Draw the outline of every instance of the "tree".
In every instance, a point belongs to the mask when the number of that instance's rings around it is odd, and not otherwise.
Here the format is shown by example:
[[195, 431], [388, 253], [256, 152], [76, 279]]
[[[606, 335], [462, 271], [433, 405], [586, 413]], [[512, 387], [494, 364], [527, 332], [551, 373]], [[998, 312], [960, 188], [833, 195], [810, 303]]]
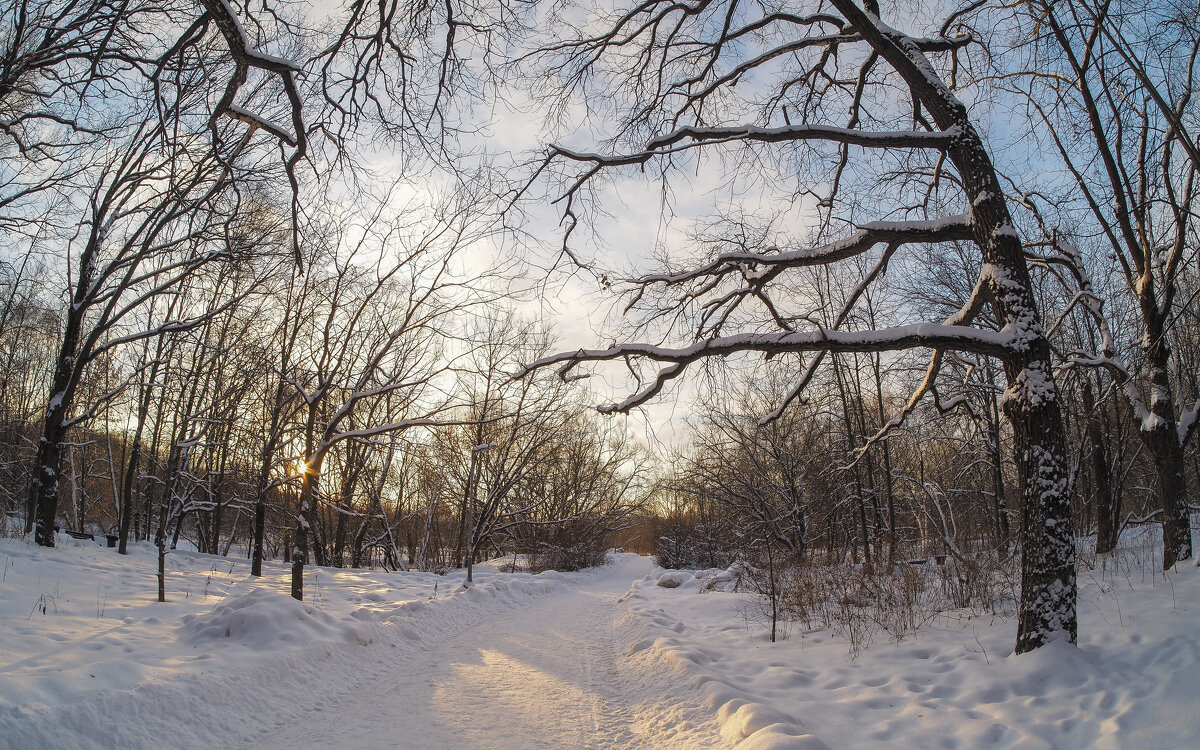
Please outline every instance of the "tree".
[[5, 512], [15, 515], [26, 507], [30, 478], [28, 469], [33, 457], [30, 449], [45, 404], [39, 404], [46, 391], [51, 362], [56, 354], [59, 325], [58, 311], [44, 298], [49, 274], [27, 253], [19, 263], [0, 265], [3, 306], [0, 310], [0, 408], [3, 420], [3, 475], [2, 488]]
[[742, 384], [733, 383], [703, 399], [690, 455], [678, 480], [680, 488], [698, 497], [710, 498], [722, 504], [745, 547], [778, 549], [792, 562], [803, 562], [808, 554], [810, 513], [819, 493], [824, 495], [825, 466], [834, 464], [826, 438], [832, 429], [827, 420], [816, 417], [808, 407], [794, 407], [767, 425], [758, 425], [758, 417], [778, 402], [786, 385], [767, 373], [755, 372]]
[[457, 483], [462, 503], [456, 557], [467, 566], [469, 577], [475, 555], [490, 544], [494, 545], [537, 512], [536, 504], [542, 500], [524, 491], [530, 477], [537, 474], [544, 462], [551, 461], [561, 434], [578, 414], [577, 404], [566, 398], [561, 387], [528, 380], [512, 381], [506, 375], [522, 361], [547, 353], [549, 336], [532, 323], [518, 320], [513, 313], [487, 315], [467, 330], [467, 338], [473, 342], [457, 383], [467, 402], [465, 418], [469, 423], [445, 432], [443, 462], [454, 470], [449, 474]]
[[[1106, 290], [1092, 283], [1080, 251], [1063, 232], [1049, 232], [1051, 262], [1067, 266], [1080, 306], [1092, 313], [1102, 333], [1102, 348], [1070, 352], [1069, 366], [1099, 366], [1109, 369], [1127, 398], [1147, 449], [1154, 459], [1163, 508], [1164, 569], [1193, 556], [1184, 447], [1196, 431], [1200, 400], [1190, 407], [1180, 406], [1170, 342], [1180, 313], [1179, 291], [1196, 252], [1196, 182], [1200, 161], [1189, 128], [1195, 87], [1193, 63], [1200, 50], [1200, 33], [1168, 4], [1148, 14], [1145, 6], [1119, 2], [1059, 4], [1032, 2], [1016, 6], [1020, 32], [1026, 32], [1037, 65], [1022, 74], [1024, 96], [1074, 184], [1078, 217], [1062, 216], [1073, 223], [1066, 232], [1116, 257], [1125, 289]], [[1126, 362], [1117, 350], [1098, 297], [1127, 294], [1137, 303], [1142, 367]]]
[[531, 470], [523, 487], [517, 493], [516, 509], [510, 511], [518, 550], [528, 553], [532, 569], [574, 570], [603, 564], [609, 536], [628, 527], [631, 516], [642, 508], [646, 501], [644, 458], [623, 424], [601, 423], [592, 415], [574, 414], [562, 428], [554, 432], [552, 442]]
[[[205, 149], [197, 152], [195, 139], [170, 138], [157, 120], [144, 122], [114, 144], [102, 171], [98, 171], [85, 197], [84, 218], [75, 235], [67, 238], [70, 304], [65, 311], [62, 336], [50, 384], [28, 515], [36, 521], [35, 538], [40, 545], [53, 546], [62, 445], [69, 428], [89, 418], [124, 389], [124, 382], [77, 412], [76, 396], [88, 365], [109, 352], [141, 340], [191, 328], [220, 311], [219, 307], [150, 322], [146, 328], [128, 327], [135, 313], [155, 299], [178, 292], [184, 283], [196, 283], [212, 264], [232, 262], [255, 246], [251, 239], [224, 232], [237, 203], [224, 164]], [[224, 301], [226, 308], [236, 302], [236, 297]]]
[[388, 220], [380, 213], [330, 239], [324, 260], [317, 254], [304, 294], [293, 303], [309, 308], [296, 312], [297, 343], [283, 376], [299, 400], [299, 454], [302, 462], [292, 561], [291, 593], [295, 599], [303, 599], [303, 571], [312, 541], [319, 565], [325, 563], [325, 541], [316, 537], [316, 503], [325, 501], [319, 490], [325, 459], [336, 446], [348, 440], [367, 441], [401, 431], [444, 423], [443, 414], [454, 404], [443, 383], [458, 355], [444, 344], [453, 317], [481, 298], [454, 273], [453, 263], [460, 248], [472, 238], [474, 215], [458, 210], [427, 225]]
[[0, 229], [7, 235], [37, 235], [62, 196], [58, 194], [90, 166], [89, 148], [119, 129], [123, 107], [115, 103], [124, 97], [126, 76], [143, 61], [143, 50], [152, 48], [150, 29], [170, 22], [170, 10], [149, 1], [131, 9], [128, 3], [109, 0], [15, 0], [0, 9], [0, 24], [6, 31], [0, 39], [0, 158], [6, 168], [0, 182]]
[[[548, 43], [533, 54], [595, 113], [607, 105], [597, 89], [620, 92], [611, 154], [554, 145], [538, 173], [562, 176], [566, 255], [579, 257], [571, 243], [588, 188], [625, 167], [659, 167], [668, 186], [676, 166], [700, 170], [707, 155], [735, 152], [732, 174], [764, 190], [777, 205], [810, 195], [822, 220], [815, 243], [795, 243], [778, 231], [779, 241], [745, 243], [739, 234], [710, 245], [704, 258], [631, 279], [629, 310], [642, 310], [645, 322], [676, 321], [662, 336], [685, 334], [691, 343], [627, 343], [563, 353], [532, 362], [526, 371], [558, 365], [564, 377], [582, 362], [605, 360], [638, 361], [655, 369], [629, 398], [602, 410], [622, 413], [650, 400], [694, 363], [751, 352], [773, 357], [799, 352], [813, 355], [771, 417], [799, 397], [827, 353], [893, 351], [918, 347], [933, 350], [926, 376], [908, 404], [875, 438], [880, 439], [934, 389], [945, 353], [964, 352], [1000, 359], [1009, 385], [1002, 404], [1016, 436], [1022, 513], [1022, 587], [1016, 650], [1026, 653], [1062, 633], [1075, 640], [1075, 553], [1067, 454], [1059, 395], [1025, 257], [992, 160], [965, 104], [953, 93], [960, 72], [959, 53], [974, 42], [969, 35], [952, 36], [956, 15], [947, 19], [932, 38], [906, 34], [880, 20], [878, 4], [836, 0], [809, 13], [709, 0], [679, 3], [652, 0], [614, 14], [561, 42]], [[971, 242], [980, 256], [980, 272], [968, 301], [951, 317], [870, 331], [847, 331], [840, 328], [866, 290], [909, 245]], [[862, 257], [873, 258], [829, 326], [811, 326], [805, 300], [791, 295], [786, 272]], [[853, 201], [848, 185], [857, 172], [892, 161], [900, 170], [875, 172], [875, 190], [877, 207]], [[990, 308], [1000, 330], [974, 325], [983, 309]], [[888, 209], [901, 218], [865, 221], [856, 214], [886, 215]], [[907, 119], [908, 129], [890, 129]]]

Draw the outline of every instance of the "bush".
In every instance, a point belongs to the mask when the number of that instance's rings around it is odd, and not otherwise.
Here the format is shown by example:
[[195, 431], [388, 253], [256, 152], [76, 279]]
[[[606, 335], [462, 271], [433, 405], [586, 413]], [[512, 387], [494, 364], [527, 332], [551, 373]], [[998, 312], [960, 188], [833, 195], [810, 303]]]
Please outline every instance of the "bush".
[[670, 524], [656, 540], [655, 562], [661, 567], [669, 569], [696, 569], [727, 568], [735, 561], [736, 555], [707, 538], [702, 527], [679, 524]]
[[884, 634], [896, 641], [902, 640], [935, 617], [957, 610], [995, 613], [1015, 603], [1015, 576], [1013, 559], [1003, 560], [990, 553], [947, 558], [946, 564], [940, 566], [930, 562], [920, 565], [905, 564], [868, 571], [858, 565], [796, 565], [784, 569], [779, 573], [783, 611], [788, 619], [805, 623], [805, 627], [824, 626], [848, 642], [851, 654], [856, 655], [869, 646], [876, 634]]
[[606, 550], [603, 538], [593, 540], [584, 540], [568, 545], [561, 545], [550, 543], [539, 544], [536, 550], [528, 554], [528, 571], [535, 573], [549, 570], [566, 571], [574, 571], [604, 564], [606, 557]]

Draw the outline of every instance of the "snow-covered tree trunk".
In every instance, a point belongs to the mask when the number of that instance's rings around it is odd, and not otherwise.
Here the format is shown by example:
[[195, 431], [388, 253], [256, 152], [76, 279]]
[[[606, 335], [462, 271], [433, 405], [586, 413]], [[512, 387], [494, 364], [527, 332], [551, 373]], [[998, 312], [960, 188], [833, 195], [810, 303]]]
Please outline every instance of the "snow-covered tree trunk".
[[1139, 300], [1145, 332], [1143, 347], [1149, 367], [1150, 415], [1141, 425], [1141, 434], [1153, 457], [1159, 481], [1163, 511], [1162, 526], [1164, 549], [1163, 567], [1168, 570], [1179, 561], [1190, 559], [1193, 553], [1192, 547], [1185, 456], [1176, 418], [1176, 401], [1170, 375], [1170, 352], [1166, 330], [1154, 291], [1153, 276], [1148, 272], [1142, 276], [1139, 292]]
[[1073, 643], [1077, 634], [1075, 551], [1070, 492], [1070, 464], [1058, 390], [1053, 376], [1050, 347], [1040, 320], [1023, 251], [991, 159], [962, 102], [945, 86], [911, 38], [891, 29], [850, 0], [832, 0], [833, 5], [853, 23], [877, 52], [905, 79], [913, 94], [943, 131], [954, 129], [959, 135], [946, 153], [959, 172], [970, 207], [973, 237], [981, 252], [988, 284], [987, 293], [1003, 325], [1015, 335], [1011, 352], [1003, 362], [1009, 385], [1002, 406], [1015, 431], [1021, 488], [1022, 542], [1021, 598], [1016, 648], [1018, 654], [1039, 647], [1061, 631]]
[[37, 544], [48, 547], [54, 547], [54, 525], [57, 512], [59, 485], [59, 476], [62, 460], [62, 444], [65, 432], [61, 418], [63, 412], [62, 408], [52, 408], [48, 411], [34, 466], [34, 480], [31, 492], [31, 505], [35, 520], [33, 526], [34, 538]]
[[80, 346], [86, 307], [82, 304], [89, 294], [95, 268], [95, 250], [101, 238], [94, 236], [79, 259], [79, 274], [76, 283], [51, 381], [42, 433], [39, 440], [29, 504], [30, 518], [34, 519], [34, 535], [37, 545], [54, 547], [54, 528], [58, 507], [59, 481], [62, 459], [62, 444], [66, 435], [79, 379], [78, 353]]

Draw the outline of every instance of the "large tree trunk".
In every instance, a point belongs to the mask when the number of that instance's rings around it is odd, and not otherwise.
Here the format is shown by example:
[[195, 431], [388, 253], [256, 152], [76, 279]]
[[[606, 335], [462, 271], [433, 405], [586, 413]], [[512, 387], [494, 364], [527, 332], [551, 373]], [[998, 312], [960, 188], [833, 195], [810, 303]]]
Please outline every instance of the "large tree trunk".
[[[77, 356], [82, 328], [82, 309], [72, 305], [52, 378], [42, 435], [39, 441], [27, 511], [27, 532], [30, 525], [29, 519], [34, 519], [33, 528], [36, 544], [49, 547], [54, 547], [54, 528], [57, 511], [63, 443], [67, 429], [68, 416], [73, 405], [79, 372]], [[75, 292], [77, 299], [87, 291], [83, 282], [91, 277], [82, 273]], [[85, 252], [84, 260], [90, 259], [90, 255]]]
[[319, 489], [319, 483], [324, 457], [323, 453], [308, 457], [305, 463], [305, 468], [301, 488], [297, 518], [297, 525], [293, 538], [291, 580], [291, 595], [298, 600], [303, 600], [303, 569], [307, 561], [310, 544], [310, 535], [313, 534], [314, 500]]
[[1097, 527], [1096, 552], [1102, 554], [1111, 552], [1116, 546], [1119, 530], [1116, 520], [1119, 516], [1110, 481], [1110, 471], [1101, 417], [1097, 410], [1090, 378], [1084, 377], [1081, 383], [1081, 396], [1086, 415], [1086, 427], [1090, 453], [1092, 476], [1095, 487], [1095, 503]]
[[969, 203], [973, 234], [989, 278], [987, 293], [1000, 321], [1016, 338], [1004, 366], [1009, 385], [1002, 406], [1014, 429], [1021, 481], [1022, 519], [1022, 576], [1016, 653], [1036, 649], [1062, 632], [1073, 644], [1077, 638], [1075, 544], [1071, 508], [1069, 463], [1059, 395], [1050, 361], [1050, 348], [1037, 311], [1024, 254], [991, 159], [965, 107], [939, 78], [911, 39], [881, 23], [851, 0], [832, 0], [833, 5], [858, 28], [867, 42], [905, 79], [914, 97], [943, 130], [955, 129], [960, 136], [946, 153], [962, 178], [962, 187]]
[[1174, 392], [1169, 372], [1170, 352], [1162, 318], [1157, 305], [1152, 276], [1147, 271], [1143, 276], [1139, 291], [1139, 301], [1146, 333], [1143, 345], [1150, 366], [1151, 418], [1141, 425], [1141, 435], [1154, 460], [1159, 482], [1163, 512], [1162, 529], [1164, 548], [1163, 568], [1168, 570], [1179, 561], [1190, 559], [1193, 553], [1191, 539], [1185, 453], [1178, 437]]
[[307, 560], [310, 535], [314, 518], [313, 503], [323, 461], [323, 457], [314, 455], [316, 435], [316, 401], [310, 401], [307, 406], [305, 433], [305, 457], [300, 495], [299, 494], [296, 522], [291, 555], [291, 596], [298, 600], [303, 600], [303, 570]]
[[1143, 433], [1143, 438], [1152, 452], [1161, 490], [1164, 516], [1162, 526], [1164, 549], [1163, 568], [1168, 570], [1178, 562], [1189, 559], [1193, 556], [1189, 513], [1186, 474], [1185, 453], [1177, 438], [1176, 431], [1172, 425], [1160, 425]]
[[1064, 632], [1073, 644], [1077, 638], [1075, 548], [1069, 489], [1069, 469], [1064, 442], [1064, 430], [1056, 391], [1049, 402], [1034, 400], [1029, 393], [1020, 394], [1019, 390], [1028, 390], [1028, 381], [1023, 378], [1032, 372], [1035, 378], [1050, 378], [1049, 364], [1039, 373], [1034, 360], [1015, 372], [1010, 392], [1019, 391], [1005, 402], [1005, 412], [1013, 424], [1016, 441], [1022, 502], [1021, 513], [1022, 570], [1021, 595], [1016, 652], [1023, 653], [1043, 645], [1058, 632]]
[[298, 600], [303, 600], [303, 570], [307, 560], [309, 545], [309, 536], [312, 526], [312, 502], [319, 474], [319, 466], [306, 465], [300, 494], [296, 528], [293, 537], [291, 579], [291, 596]]
[[54, 547], [54, 524], [57, 513], [57, 508], [62, 446], [65, 431], [55, 417], [49, 415], [40, 441], [35, 466], [34, 482], [31, 489], [30, 502], [34, 509], [31, 516], [35, 518], [34, 535], [37, 544], [48, 547]]

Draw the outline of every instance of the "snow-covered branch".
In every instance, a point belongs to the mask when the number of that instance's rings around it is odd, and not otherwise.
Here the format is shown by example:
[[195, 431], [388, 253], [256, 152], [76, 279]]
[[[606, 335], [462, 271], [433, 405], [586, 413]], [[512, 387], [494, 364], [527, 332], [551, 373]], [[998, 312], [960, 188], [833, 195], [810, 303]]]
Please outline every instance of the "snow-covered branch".
[[723, 253], [704, 265], [685, 272], [647, 275], [635, 280], [641, 284], [657, 283], [673, 285], [704, 277], [762, 266], [764, 270], [747, 279], [760, 286], [774, 279], [782, 269], [820, 266], [861, 255], [878, 245], [885, 244], [895, 248], [905, 244], [965, 241], [971, 238], [972, 226], [968, 215], [957, 215], [934, 220], [880, 221], [861, 224], [857, 231], [845, 238], [814, 247], [788, 251], [746, 252]]
[[644, 403], [659, 393], [666, 383], [678, 377], [689, 364], [711, 357], [721, 357], [740, 352], [757, 352], [768, 355], [801, 352], [870, 352], [893, 351], [919, 347], [970, 352], [989, 356], [1004, 357], [1009, 353], [1013, 339], [1009, 331], [988, 331], [966, 326], [930, 324], [915, 324], [872, 331], [841, 331], [821, 329], [815, 331], [760, 334], [742, 334], [703, 340], [686, 347], [672, 348], [649, 344], [629, 343], [608, 348], [559, 353], [533, 362], [518, 371], [514, 377], [520, 378], [535, 370], [566, 363], [558, 372], [564, 378], [581, 362], [641, 358], [669, 364], [658, 372], [653, 383], [620, 403], [603, 407], [601, 411], [624, 413]]
[[1196, 432], [1198, 424], [1200, 424], [1200, 399], [1197, 399], [1190, 409], [1186, 410], [1182, 415], [1177, 426], [1178, 438], [1180, 445], [1185, 447]]
[[820, 141], [871, 148], [893, 149], [902, 148], [945, 150], [953, 145], [960, 133], [953, 129], [942, 131], [866, 131], [849, 128], [806, 124], [775, 127], [747, 125], [728, 127], [682, 127], [670, 133], [647, 141], [641, 151], [627, 154], [605, 154], [578, 151], [562, 146], [552, 146], [548, 159], [559, 157], [578, 162], [588, 162], [605, 167], [612, 167], [644, 164], [653, 158], [709, 144], [755, 142], [770, 143]]

